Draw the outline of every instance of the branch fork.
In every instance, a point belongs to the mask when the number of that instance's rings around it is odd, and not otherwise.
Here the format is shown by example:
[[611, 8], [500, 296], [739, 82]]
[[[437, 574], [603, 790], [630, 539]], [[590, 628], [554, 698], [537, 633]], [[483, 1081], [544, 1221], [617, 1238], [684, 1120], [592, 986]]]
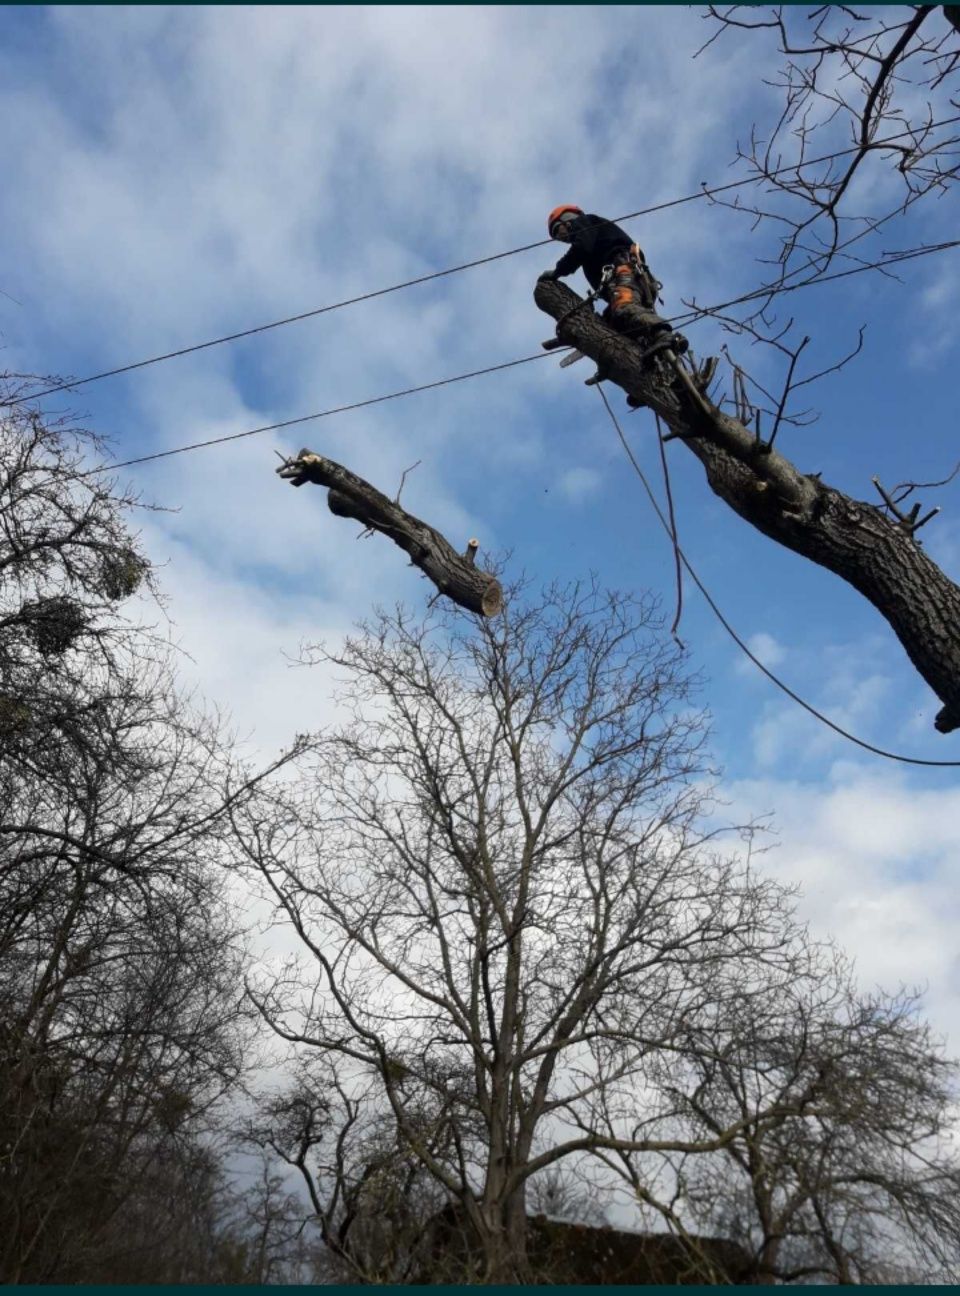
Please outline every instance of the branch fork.
[[923, 526], [941, 511], [939, 506], [933, 508], [921, 518], [920, 514], [922, 506], [919, 502], [914, 504], [907, 513], [903, 512], [887, 490], [883, 486], [877, 476], [873, 476], [871, 480], [890, 512], [897, 520], [899, 526], [911, 537]]

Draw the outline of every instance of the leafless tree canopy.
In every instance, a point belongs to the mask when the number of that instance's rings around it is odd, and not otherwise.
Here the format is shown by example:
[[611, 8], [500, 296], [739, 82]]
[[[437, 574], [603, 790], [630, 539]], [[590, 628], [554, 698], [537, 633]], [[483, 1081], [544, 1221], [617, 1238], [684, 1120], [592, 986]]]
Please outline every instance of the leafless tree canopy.
[[[304, 1048], [308, 1079], [286, 1101], [289, 1120], [271, 1140], [303, 1173], [335, 1245], [358, 1194], [391, 1155], [425, 1186], [427, 1210], [438, 1193], [458, 1204], [480, 1244], [478, 1276], [524, 1274], [525, 1198], [530, 1180], [567, 1159], [612, 1151], [704, 1150], [725, 1146], [739, 1128], [739, 1117], [704, 1137], [677, 1132], [677, 1103], [658, 1082], [662, 1060], [685, 1036], [686, 1024], [742, 995], [745, 976], [789, 975], [800, 949], [787, 895], [717, 851], [702, 824], [706, 773], [702, 728], [677, 651], [659, 636], [652, 607], [588, 587], [554, 589], [532, 602], [513, 595], [500, 622], [411, 620], [403, 611], [382, 616], [332, 659], [346, 673], [351, 722], [315, 741], [296, 796], [284, 796], [235, 816], [250, 861], [299, 939], [303, 956], [250, 987], [262, 1015], [280, 1035]], [[391, 1255], [375, 1277], [402, 1277]], [[372, 1149], [360, 1155], [347, 1147], [358, 1139]], [[790, 1109], [803, 1116], [802, 1095]]]
[[[950, 1282], [960, 1262], [960, 1166], [955, 1155], [957, 1072], [918, 1015], [916, 1000], [907, 995], [859, 994], [843, 957], [826, 948], [809, 950], [806, 968], [799, 961], [790, 982], [769, 981], [739, 1002], [692, 1022], [688, 1044], [667, 1061], [664, 1084], [676, 1097], [682, 1129], [702, 1137], [740, 1119], [744, 1124], [719, 1154], [703, 1157], [665, 1155], [660, 1181], [673, 1187], [673, 1208], [688, 1215], [702, 1231], [721, 1233], [751, 1252], [759, 1281], [862, 1283], [901, 1281]], [[631, 1183], [638, 1169], [630, 1155], [622, 1157], [618, 1170]], [[781, 1113], [765, 1118], [760, 1113], [778, 1105]]]
[[769, 119], [753, 126], [748, 140], [737, 146], [736, 159], [755, 182], [731, 201], [718, 195], [712, 200], [732, 207], [776, 234], [777, 246], [765, 284], [742, 302], [728, 304], [742, 322], [756, 326], [777, 295], [841, 270], [873, 265], [884, 271], [925, 249], [923, 242], [900, 243], [899, 217], [923, 200], [945, 195], [957, 182], [960, 157], [960, 23], [957, 6], [874, 6], [864, 10], [844, 5], [808, 6], [710, 6], [705, 17], [714, 28], [701, 53], [719, 39], [750, 41], [779, 103]]
[[[771, 346], [779, 355], [779, 378], [771, 381], [747, 352], [728, 353], [733, 387], [722, 402], [770, 445], [781, 428], [806, 426], [819, 416], [808, 402], [813, 384], [859, 355], [864, 345], [863, 327], [828, 362], [810, 366], [805, 351], [812, 338], [797, 321], [803, 309], [793, 293], [819, 283], [869, 271], [897, 281], [916, 258], [957, 252], [958, 240], [936, 241], [926, 220], [938, 199], [950, 199], [960, 171], [960, 16], [959, 6], [772, 6], [711, 6], [702, 14], [711, 33], [695, 57], [709, 59], [718, 42], [749, 44], [772, 102], [734, 152], [735, 190], [704, 190], [708, 200], [745, 217], [757, 248], [758, 282], [727, 301], [707, 303], [690, 294], [681, 325], [710, 317], [742, 344]], [[930, 518], [918, 508], [909, 521], [914, 528]]]
[[218, 873], [233, 760], [217, 726], [197, 715], [173, 687], [169, 666], [152, 635], [123, 618], [123, 603], [152, 577], [128, 526], [132, 500], [82, 472], [90, 438], [23, 411], [6, 414], [0, 428], [0, 1280], [10, 1282], [141, 1281], [146, 1274], [181, 1281], [218, 1271], [216, 1230], [199, 1227], [221, 1182], [212, 1138], [218, 1106], [247, 1068], [248, 1012], [242, 1001], [242, 943]]

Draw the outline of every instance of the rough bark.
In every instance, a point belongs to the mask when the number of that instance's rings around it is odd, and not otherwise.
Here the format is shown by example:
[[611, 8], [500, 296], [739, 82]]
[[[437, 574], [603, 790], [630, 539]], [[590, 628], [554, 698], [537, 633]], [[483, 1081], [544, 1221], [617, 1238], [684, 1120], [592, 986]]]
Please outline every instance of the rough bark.
[[365, 480], [339, 464], [304, 448], [296, 458], [283, 464], [276, 472], [297, 487], [309, 482], [329, 487], [328, 506], [335, 515], [356, 519], [364, 525], [387, 536], [410, 556], [412, 562], [427, 575], [439, 591], [467, 610], [489, 617], [498, 615], [503, 605], [502, 589], [496, 577], [475, 567], [476, 540], [469, 540], [465, 554], [458, 554], [442, 534], [389, 499]]
[[702, 462], [711, 489], [751, 525], [772, 539], [843, 578], [871, 602], [895, 632], [913, 664], [944, 705], [934, 721], [939, 732], [948, 733], [960, 727], [960, 588], [930, 559], [914, 536], [875, 505], [854, 499], [814, 477], [802, 473], [777, 450], [767, 450], [745, 426], [716, 407], [697, 388], [687, 373], [670, 388], [641, 361], [638, 346], [609, 328], [588, 308], [568, 314], [580, 299], [565, 284], [541, 279], [535, 289], [535, 303], [559, 323], [560, 337], [595, 360], [611, 381], [656, 411], [678, 439]]

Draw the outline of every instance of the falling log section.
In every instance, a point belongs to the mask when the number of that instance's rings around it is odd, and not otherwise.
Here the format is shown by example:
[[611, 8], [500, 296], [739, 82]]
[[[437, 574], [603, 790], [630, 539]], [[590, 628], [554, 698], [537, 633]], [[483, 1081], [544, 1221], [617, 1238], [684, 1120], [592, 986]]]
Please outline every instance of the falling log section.
[[335, 515], [355, 519], [370, 529], [384, 534], [408, 554], [413, 564], [422, 570], [441, 593], [469, 611], [488, 617], [499, 615], [503, 605], [502, 588], [495, 576], [474, 566], [478, 542], [471, 539], [464, 554], [459, 554], [442, 534], [392, 501], [368, 482], [341, 465], [304, 448], [295, 458], [287, 461], [277, 469], [279, 475], [297, 488], [308, 482], [328, 487], [328, 506]]

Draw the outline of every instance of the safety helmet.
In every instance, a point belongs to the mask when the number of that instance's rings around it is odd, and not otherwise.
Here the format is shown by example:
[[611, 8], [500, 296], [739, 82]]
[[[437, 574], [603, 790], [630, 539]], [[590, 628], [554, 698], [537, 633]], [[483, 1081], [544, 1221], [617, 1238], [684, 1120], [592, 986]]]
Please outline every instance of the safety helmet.
[[554, 226], [568, 213], [575, 216], [583, 216], [583, 210], [577, 206], [572, 204], [563, 204], [553, 209], [548, 218], [548, 231], [551, 237], [553, 237]]

